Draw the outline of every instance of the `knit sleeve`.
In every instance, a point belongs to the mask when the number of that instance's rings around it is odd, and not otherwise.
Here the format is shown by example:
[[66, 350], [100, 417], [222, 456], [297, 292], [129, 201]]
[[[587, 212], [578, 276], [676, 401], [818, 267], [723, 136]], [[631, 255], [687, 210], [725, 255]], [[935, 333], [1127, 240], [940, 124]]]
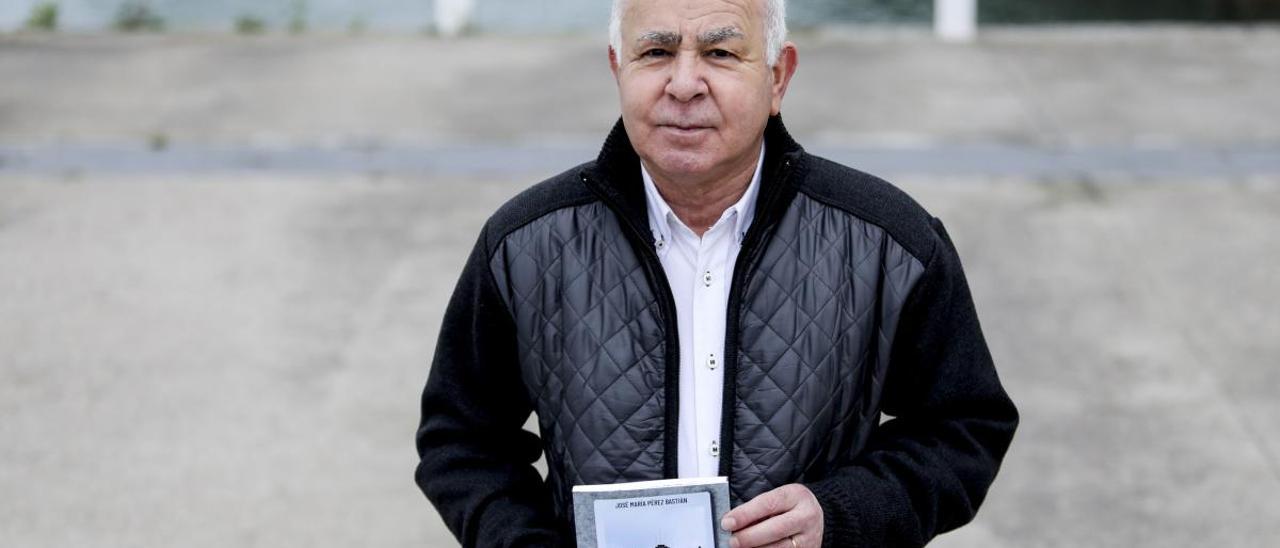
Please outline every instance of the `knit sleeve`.
[[555, 528], [550, 492], [533, 466], [542, 451], [539, 438], [521, 427], [533, 409], [520, 378], [515, 349], [515, 328], [489, 268], [486, 238], [483, 233], [469, 257], [445, 313], [431, 368], [421, 400], [421, 419], [416, 438], [419, 461], [415, 476], [416, 482], [463, 546], [559, 546], [569, 544]]
[[893, 418], [876, 428], [863, 452], [848, 466], [823, 479], [807, 485], [818, 498], [824, 513], [824, 546], [922, 546], [937, 535], [968, 523], [974, 516], [998, 470], [1018, 423], [1018, 412], [1002, 386], [986, 345], [957, 252], [940, 221], [933, 219], [934, 246], [923, 273], [904, 304], [890, 356], [882, 410]]

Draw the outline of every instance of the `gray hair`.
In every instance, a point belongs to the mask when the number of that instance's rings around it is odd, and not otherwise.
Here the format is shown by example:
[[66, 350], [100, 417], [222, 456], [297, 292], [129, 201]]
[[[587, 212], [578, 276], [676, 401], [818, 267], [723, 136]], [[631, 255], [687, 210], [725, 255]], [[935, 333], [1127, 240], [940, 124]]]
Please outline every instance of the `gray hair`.
[[[778, 61], [787, 36], [786, 15], [786, 0], [756, 0], [765, 2], [765, 58], [769, 66], [773, 67]], [[613, 0], [609, 28], [610, 46], [621, 55], [622, 36], [621, 21], [623, 13], [629, 0]]]

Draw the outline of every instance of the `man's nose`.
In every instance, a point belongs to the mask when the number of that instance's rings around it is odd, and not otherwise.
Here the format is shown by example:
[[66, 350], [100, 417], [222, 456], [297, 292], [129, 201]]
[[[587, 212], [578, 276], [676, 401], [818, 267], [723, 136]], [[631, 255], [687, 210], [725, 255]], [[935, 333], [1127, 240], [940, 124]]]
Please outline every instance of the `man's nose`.
[[689, 102], [705, 95], [708, 91], [707, 84], [702, 73], [702, 67], [698, 55], [682, 51], [671, 65], [671, 74], [666, 89], [666, 93], [679, 102]]

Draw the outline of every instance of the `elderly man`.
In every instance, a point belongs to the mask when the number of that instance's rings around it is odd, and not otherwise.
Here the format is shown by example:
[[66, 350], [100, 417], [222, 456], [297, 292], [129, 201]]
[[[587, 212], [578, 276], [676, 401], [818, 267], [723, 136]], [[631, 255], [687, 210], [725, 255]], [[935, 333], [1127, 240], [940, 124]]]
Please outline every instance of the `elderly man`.
[[[608, 61], [618, 85], [622, 115], [596, 159], [536, 185], [509, 202], [486, 222], [448, 306], [422, 402], [416, 481], [464, 546], [557, 546], [572, 544], [572, 486], [679, 477], [727, 475], [734, 509], [722, 519], [735, 547], [916, 546], [973, 518], [1016, 429], [1017, 413], [993, 369], [956, 251], [939, 221], [885, 181], [806, 153], [786, 132], [778, 113], [797, 63], [797, 48], [786, 41], [783, 0], [615, 0]], [[537, 412], [540, 437], [521, 429], [530, 412]], [[545, 452], [548, 472], [545, 481], [531, 465]]]

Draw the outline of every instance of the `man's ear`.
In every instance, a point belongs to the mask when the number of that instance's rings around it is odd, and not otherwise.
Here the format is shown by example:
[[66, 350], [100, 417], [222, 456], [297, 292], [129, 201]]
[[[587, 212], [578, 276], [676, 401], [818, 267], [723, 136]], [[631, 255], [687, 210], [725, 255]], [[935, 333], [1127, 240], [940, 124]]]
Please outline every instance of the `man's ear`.
[[778, 60], [771, 69], [773, 78], [771, 114], [776, 115], [780, 113], [782, 101], [791, 80], [798, 66], [798, 52], [793, 42], [784, 42]]
[[618, 80], [619, 66], [617, 55], [617, 53], [611, 44], [608, 48], [608, 54], [610, 69], [614, 76], [616, 81]]

